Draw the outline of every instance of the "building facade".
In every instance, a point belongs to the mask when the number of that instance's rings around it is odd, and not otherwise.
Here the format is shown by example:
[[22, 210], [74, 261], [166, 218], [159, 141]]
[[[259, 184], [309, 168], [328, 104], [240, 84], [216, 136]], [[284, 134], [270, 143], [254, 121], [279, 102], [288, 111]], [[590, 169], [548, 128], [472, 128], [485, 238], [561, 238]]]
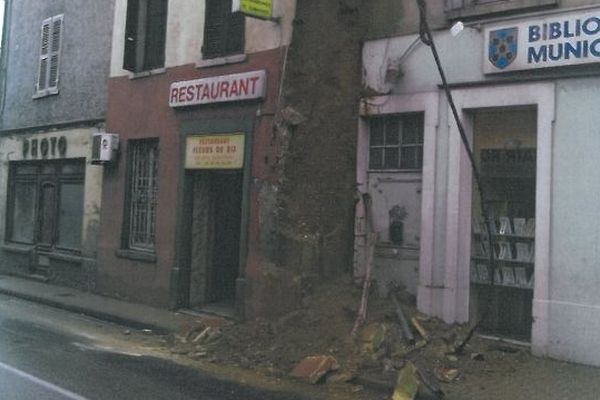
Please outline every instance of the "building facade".
[[[487, 314], [481, 332], [531, 343], [535, 354], [595, 365], [600, 364], [595, 333], [599, 300], [597, 293], [596, 210], [597, 180], [592, 172], [598, 167], [594, 152], [599, 121], [593, 105], [599, 97], [600, 5], [595, 1], [523, 1], [489, 2], [447, 1], [444, 8], [429, 2], [428, 12], [434, 38], [478, 167], [487, 208], [492, 218], [494, 249], [488, 247], [481, 214], [482, 204], [472, 171], [430, 50], [419, 38], [418, 25], [410, 32], [366, 42], [363, 52], [365, 83], [376, 95], [363, 97], [360, 111], [357, 170], [359, 187], [373, 198], [375, 227], [386, 253], [396, 257], [392, 266], [380, 262], [379, 272], [384, 279], [400, 279], [417, 297], [419, 310], [449, 322], [470, 323]], [[449, 27], [460, 19], [465, 28], [457, 37], [450, 34]], [[492, 250], [496, 259], [493, 271], [487, 261]], [[402, 222], [403, 236], [395, 232], [394, 222]], [[357, 234], [357, 249], [364, 248], [364, 240]], [[357, 208], [357, 222], [365, 213]], [[419, 21], [416, 8], [412, 20]]]
[[104, 131], [107, 103], [107, 83], [113, 2], [105, 1], [89, 5], [85, 1], [6, 1], [1, 67], [0, 132], [0, 233], [2, 272], [27, 276], [85, 289], [93, 289], [96, 271], [96, 259], [103, 167], [92, 164], [92, 134]]
[[162, 307], [216, 310], [231, 313], [254, 315], [259, 307], [256, 293], [263, 262], [260, 253], [261, 223], [270, 216], [269, 202], [277, 180], [276, 167], [279, 141], [273, 139], [273, 128], [280, 92], [281, 73], [290, 41], [295, 1], [273, 2], [273, 18], [260, 19], [233, 12], [231, 1], [190, 2], [178, 0], [118, 0], [115, 5], [109, 89], [108, 131], [120, 135], [120, 157], [113, 167], [105, 171], [99, 252], [98, 292]]

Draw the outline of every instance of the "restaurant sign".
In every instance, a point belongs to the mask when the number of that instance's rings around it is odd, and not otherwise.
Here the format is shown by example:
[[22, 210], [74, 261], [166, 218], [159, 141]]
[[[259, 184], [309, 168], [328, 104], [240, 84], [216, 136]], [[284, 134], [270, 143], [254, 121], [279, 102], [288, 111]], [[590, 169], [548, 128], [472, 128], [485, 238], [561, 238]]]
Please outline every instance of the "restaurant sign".
[[214, 135], [200, 135], [188, 136], [186, 142], [186, 148], [185, 169], [238, 169], [243, 168], [244, 158], [244, 145], [245, 137], [243, 133], [234, 133], [236, 134]]
[[212, 103], [237, 101], [264, 98], [266, 91], [266, 70], [255, 71], [193, 80], [175, 82], [171, 84], [169, 95], [169, 105], [172, 107], [177, 107]]
[[484, 73], [488, 74], [533, 69], [595, 63], [600, 62], [600, 9], [585, 10], [562, 14], [554, 14], [535, 19], [524, 20], [487, 26], [484, 31]]

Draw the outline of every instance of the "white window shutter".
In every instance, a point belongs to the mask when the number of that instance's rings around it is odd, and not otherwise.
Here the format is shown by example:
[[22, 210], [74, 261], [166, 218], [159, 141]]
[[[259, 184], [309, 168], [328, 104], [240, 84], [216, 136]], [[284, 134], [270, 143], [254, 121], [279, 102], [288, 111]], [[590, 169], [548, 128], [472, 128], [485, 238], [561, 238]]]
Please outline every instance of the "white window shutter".
[[52, 18], [48, 18], [42, 22], [41, 31], [41, 43], [39, 60], [38, 73], [38, 77], [36, 86], [36, 90], [38, 93], [43, 92], [47, 89], [48, 85], [48, 69], [50, 49], [50, 35]]
[[51, 93], [57, 93], [58, 91], [59, 74], [60, 56], [60, 52], [62, 44], [63, 20], [63, 15], [59, 15], [52, 18], [52, 28], [48, 70], [48, 88]]

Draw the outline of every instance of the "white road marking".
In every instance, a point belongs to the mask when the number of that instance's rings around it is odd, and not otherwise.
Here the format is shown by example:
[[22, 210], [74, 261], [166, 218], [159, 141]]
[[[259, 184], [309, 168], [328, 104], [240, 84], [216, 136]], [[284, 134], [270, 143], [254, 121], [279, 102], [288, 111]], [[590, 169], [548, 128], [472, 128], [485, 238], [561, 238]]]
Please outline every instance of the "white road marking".
[[86, 398], [67, 390], [53, 384], [40, 379], [36, 377], [25, 372], [0, 362], [0, 368], [5, 370], [18, 376], [22, 378], [30, 381], [36, 384], [49, 390], [62, 395], [69, 399], [74, 400], [88, 400]]

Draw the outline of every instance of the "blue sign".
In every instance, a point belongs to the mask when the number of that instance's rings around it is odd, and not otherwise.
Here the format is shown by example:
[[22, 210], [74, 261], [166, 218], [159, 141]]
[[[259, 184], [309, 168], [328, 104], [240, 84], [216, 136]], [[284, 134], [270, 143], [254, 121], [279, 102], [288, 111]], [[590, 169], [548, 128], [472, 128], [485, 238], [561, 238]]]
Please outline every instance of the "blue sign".
[[518, 45], [517, 38], [518, 40], [518, 30], [515, 26], [514, 28], [507, 28], [491, 31], [489, 35], [488, 57], [490, 62], [499, 69], [504, 69], [514, 61], [517, 55]]

